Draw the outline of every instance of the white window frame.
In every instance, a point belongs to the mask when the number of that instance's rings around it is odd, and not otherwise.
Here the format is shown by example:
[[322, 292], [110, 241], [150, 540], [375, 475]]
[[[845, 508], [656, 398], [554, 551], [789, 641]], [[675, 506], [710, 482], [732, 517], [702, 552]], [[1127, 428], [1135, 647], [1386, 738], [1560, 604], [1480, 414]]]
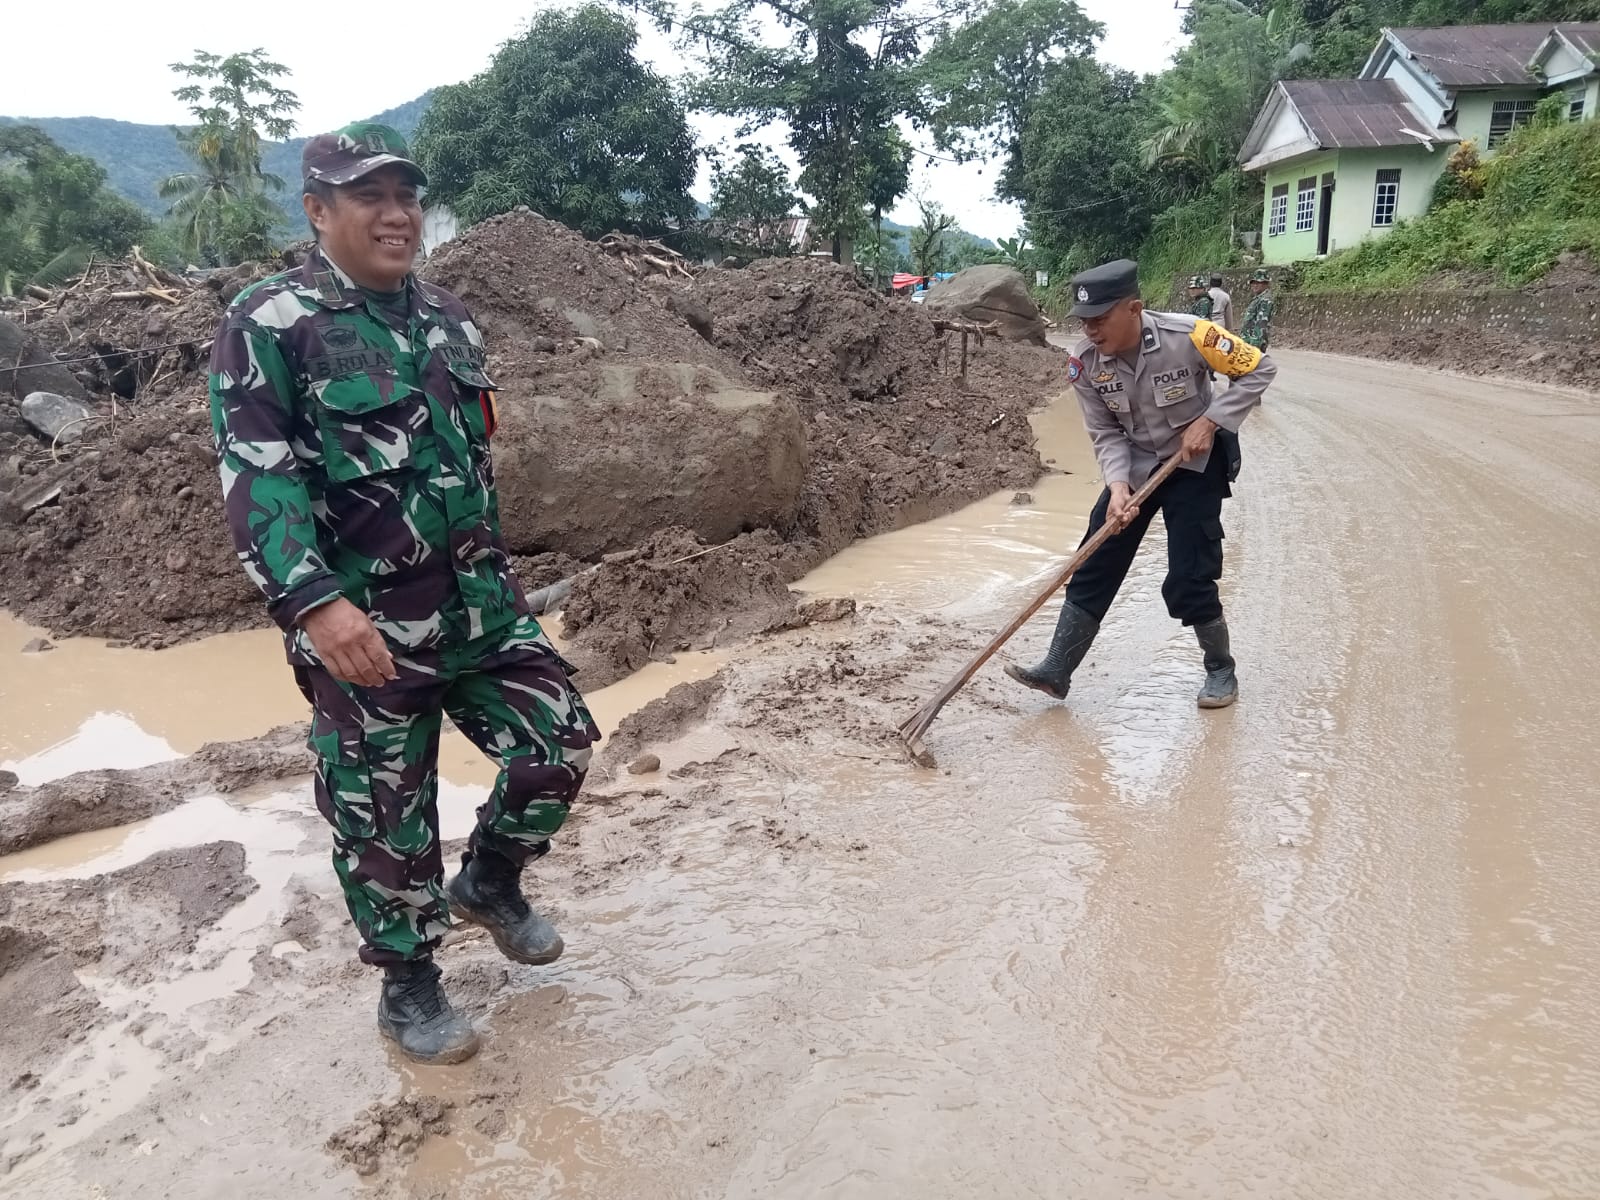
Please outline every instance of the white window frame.
[[1538, 104], [1536, 99], [1497, 100], [1493, 104], [1486, 149], [1494, 149], [1501, 144], [1518, 128], [1532, 120]]
[[1568, 84], [1566, 89], [1568, 101], [1567, 120], [1573, 122], [1581, 121], [1584, 117], [1587, 98], [1587, 81], [1580, 81], [1574, 84]]
[[1287, 231], [1288, 183], [1273, 187], [1269, 203], [1268, 237], [1281, 236]]
[[[1295, 230], [1297, 233], [1314, 231], [1316, 222], [1317, 196], [1317, 177], [1313, 176], [1297, 181]], [[1310, 187], [1304, 186], [1309, 182]]]
[[1401, 172], [1400, 168], [1387, 168], [1376, 171], [1372, 225], [1376, 228], [1392, 227], [1396, 223]]

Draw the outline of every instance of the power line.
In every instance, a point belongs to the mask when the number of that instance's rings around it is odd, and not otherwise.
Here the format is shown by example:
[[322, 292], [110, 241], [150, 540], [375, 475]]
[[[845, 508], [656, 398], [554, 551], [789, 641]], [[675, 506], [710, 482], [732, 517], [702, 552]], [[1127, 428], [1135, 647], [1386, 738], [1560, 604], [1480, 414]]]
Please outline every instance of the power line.
[[14, 374], [29, 370], [56, 365], [61, 366], [107, 359], [120, 355], [131, 356], [140, 356], [172, 349], [207, 345], [215, 339], [206, 339], [193, 339], [154, 346], [115, 350], [63, 359], [53, 358], [48, 361], [16, 365], [9, 367], [0, 367], [0, 374]]

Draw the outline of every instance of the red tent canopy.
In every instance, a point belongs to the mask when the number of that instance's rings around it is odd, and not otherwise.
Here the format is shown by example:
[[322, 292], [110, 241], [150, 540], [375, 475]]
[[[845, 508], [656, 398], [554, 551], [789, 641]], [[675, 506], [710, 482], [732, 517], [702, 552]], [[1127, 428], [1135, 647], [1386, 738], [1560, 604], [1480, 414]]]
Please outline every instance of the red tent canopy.
[[905, 273], [897, 273], [892, 276], [891, 285], [895, 289], [911, 286], [924, 282], [927, 277]]

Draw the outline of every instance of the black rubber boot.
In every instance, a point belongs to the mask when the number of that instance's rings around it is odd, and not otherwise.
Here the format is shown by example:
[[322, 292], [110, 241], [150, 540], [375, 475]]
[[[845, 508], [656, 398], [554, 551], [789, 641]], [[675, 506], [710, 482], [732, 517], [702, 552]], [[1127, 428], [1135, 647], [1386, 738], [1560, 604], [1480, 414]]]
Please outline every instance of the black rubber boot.
[[1229, 707], [1238, 699], [1238, 687], [1235, 670], [1236, 663], [1230, 652], [1229, 634], [1225, 619], [1219, 618], [1207, 624], [1195, 626], [1196, 635], [1204, 656], [1204, 664], [1207, 674], [1205, 682], [1197, 697], [1197, 706], [1209, 709]]
[[446, 891], [452, 914], [486, 928], [505, 957], [518, 962], [537, 965], [553, 962], [562, 954], [564, 947], [561, 937], [549, 922], [533, 911], [522, 894], [520, 883], [521, 867], [499, 854], [482, 848], [464, 854], [462, 870], [450, 882]]
[[1048, 652], [1042, 661], [1031, 667], [1007, 665], [1004, 671], [1013, 679], [1059, 700], [1065, 699], [1068, 693], [1071, 675], [1085, 656], [1099, 629], [1099, 622], [1082, 609], [1069, 602], [1064, 602]]
[[455, 1064], [472, 1057], [479, 1050], [479, 1038], [468, 1019], [452, 1009], [440, 982], [440, 970], [429, 958], [386, 967], [378, 1013], [378, 1023], [381, 1033], [395, 1041], [409, 1058], [425, 1064]]

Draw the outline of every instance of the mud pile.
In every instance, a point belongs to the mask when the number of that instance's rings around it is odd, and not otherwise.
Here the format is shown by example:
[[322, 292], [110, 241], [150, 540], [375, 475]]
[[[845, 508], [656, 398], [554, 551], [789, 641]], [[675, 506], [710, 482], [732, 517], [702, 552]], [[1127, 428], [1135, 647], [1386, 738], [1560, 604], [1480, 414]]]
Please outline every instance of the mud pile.
[[[211, 342], [224, 307], [240, 290], [276, 269], [276, 264], [251, 264], [167, 291], [177, 303], [141, 291], [136, 299], [117, 299], [135, 291], [130, 266], [101, 266], [53, 302], [22, 313], [33, 342], [69, 364], [86, 392], [92, 417], [71, 449], [52, 448], [16, 425], [0, 419], [0, 605], [65, 634], [95, 634], [153, 647], [264, 622], [259, 597], [242, 574], [225, 531], [206, 396], [206, 366]], [[0, 388], [0, 410], [17, 400]]]
[[[571, 595], [568, 630], [591, 689], [660, 655], [793, 620], [785, 585], [851, 541], [938, 514], [996, 490], [1027, 486], [1040, 471], [1026, 412], [1061, 387], [1060, 352], [993, 341], [973, 350], [966, 381], [956, 378], [956, 354], [918, 306], [876, 295], [845, 268], [806, 260], [768, 260], [743, 271], [710, 271], [694, 282], [639, 278], [577, 233], [525, 211], [485, 221], [437, 252], [423, 275], [460, 295], [485, 333], [502, 413], [495, 462], [507, 540], [537, 587], [593, 563]], [[28, 327], [57, 358], [101, 355], [81, 371], [98, 419], [79, 445], [53, 453], [35, 438], [0, 439], [0, 606], [63, 634], [89, 633], [153, 646], [267, 622], [259, 600], [234, 558], [224, 524], [205, 400], [205, 350], [226, 300], [269, 269], [248, 266], [192, 286], [177, 299], [112, 300], [85, 287], [30, 315]]]

